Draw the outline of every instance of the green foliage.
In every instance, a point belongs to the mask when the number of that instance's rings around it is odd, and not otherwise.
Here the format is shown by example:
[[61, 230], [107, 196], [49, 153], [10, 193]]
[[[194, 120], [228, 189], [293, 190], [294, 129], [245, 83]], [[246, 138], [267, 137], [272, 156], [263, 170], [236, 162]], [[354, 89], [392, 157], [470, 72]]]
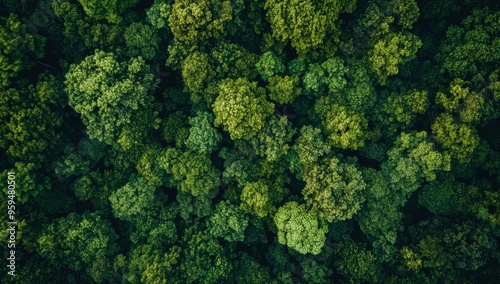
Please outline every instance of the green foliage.
[[[16, 192], [15, 196], [16, 200], [22, 203], [27, 202], [30, 197], [35, 197], [39, 195], [45, 191], [45, 190], [50, 189], [50, 179], [46, 176], [43, 175], [38, 172], [38, 166], [33, 163], [15, 162], [9, 170], [5, 169], [1, 174], [1, 177], [5, 180], [7, 180], [8, 174], [11, 171], [16, 173], [16, 178], [15, 183], [23, 186], [16, 186], [15, 191]], [[3, 190], [4, 193], [8, 193], [8, 187], [6, 186]], [[6, 200], [6, 197], [2, 200]], [[7, 194], [3, 195], [7, 196]]]
[[157, 28], [158, 29], [164, 29], [168, 27], [168, 18], [171, 12], [172, 6], [166, 3], [166, 1], [162, 0], [155, 0], [153, 4], [146, 12], [147, 16], [147, 20], [152, 26]]
[[134, 23], [125, 29], [124, 36], [127, 48], [127, 55], [131, 57], [135, 57], [140, 56], [147, 60], [151, 60], [156, 56], [159, 46], [159, 39], [155, 30], [151, 26], [138, 23]]
[[361, 205], [364, 201], [363, 192], [366, 186], [361, 173], [356, 167], [352, 160], [345, 163], [334, 157], [331, 157], [311, 166], [303, 173], [303, 178], [306, 184], [302, 192], [304, 199], [313, 211], [317, 212], [319, 216], [329, 222], [338, 221], [349, 219], [360, 209]]
[[320, 284], [324, 284], [329, 283], [328, 280], [332, 275], [332, 271], [327, 267], [323, 265], [318, 264], [315, 260], [311, 259], [307, 259], [301, 263], [302, 271], [304, 275], [304, 279], [309, 283]]
[[471, 123], [478, 122], [481, 117], [484, 107], [484, 99], [481, 95], [469, 90], [469, 88], [463, 86], [465, 82], [460, 79], [455, 79], [450, 84], [450, 97], [439, 91], [436, 96], [436, 103], [440, 104], [448, 111], [458, 113], [461, 121], [465, 123]]
[[[500, 3], [486, 0], [442, 1], [390, 0], [348, 1], [326, 0], [122, 0], [0, 0], [0, 122], [0, 179], [5, 182], [0, 199], [0, 210], [16, 223], [16, 243], [1, 254], [6, 260], [15, 249], [16, 269], [3, 265], [0, 283], [332, 283], [494, 283], [499, 277], [500, 187]], [[0, 222], [0, 239], [12, 240], [12, 223]]]
[[180, 268], [185, 275], [186, 281], [185, 283], [220, 283], [228, 280], [232, 273], [233, 266], [227, 256], [225, 249], [206, 231], [202, 231], [195, 227], [186, 229], [188, 230], [185, 234], [184, 246], [185, 248], [182, 255], [183, 261]]
[[170, 282], [174, 279], [176, 279], [175, 266], [179, 260], [180, 254], [180, 247], [176, 246], [170, 247], [167, 252], [154, 247], [153, 245], [147, 244], [143, 244], [132, 249], [128, 256], [128, 258], [123, 260], [123, 264], [119, 265], [118, 256], [115, 262], [115, 266], [124, 266], [128, 263], [124, 277], [129, 283], [180, 283], [178, 282]]
[[228, 22], [233, 18], [234, 7], [230, 1], [226, 0], [214, 2], [199, 0], [181, 0], [174, 3], [168, 18], [169, 26], [174, 38], [174, 44], [169, 46], [169, 50], [170, 56], [168, 60], [168, 65], [177, 67], [182, 60], [192, 51], [196, 50], [199, 46], [204, 46], [209, 40], [222, 38], [226, 32], [224, 26]]
[[285, 67], [281, 59], [277, 55], [270, 51], [267, 51], [260, 57], [256, 64], [257, 71], [258, 71], [262, 78], [266, 81], [271, 77], [282, 74], [285, 70]]
[[355, 282], [376, 282], [377, 276], [379, 272], [379, 268], [377, 267], [376, 258], [370, 250], [368, 250], [361, 245], [355, 243], [349, 239], [340, 243], [336, 251], [339, 253], [339, 259], [335, 262], [335, 266], [338, 267], [340, 273], [344, 275], [348, 280]]
[[353, 149], [355, 150], [364, 146], [365, 142], [364, 141], [367, 135], [367, 129], [368, 123], [365, 117], [361, 114], [355, 112], [341, 105], [329, 103], [331, 101], [328, 97], [324, 97], [318, 100], [314, 108], [315, 112], [319, 114], [322, 119], [323, 126], [328, 136], [330, 144], [335, 147], [343, 149]]
[[456, 159], [461, 163], [464, 163], [469, 161], [474, 150], [477, 146], [479, 142], [479, 138], [476, 129], [464, 123], [457, 123], [451, 115], [447, 113], [441, 113], [435, 120], [431, 127], [432, 131], [436, 139], [444, 149], [448, 150], [451, 156]]
[[162, 129], [162, 137], [166, 142], [171, 143], [179, 147], [181, 147], [185, 140], [189, 134], [189, 131], [186, 126], [187, 116], [181, 111], [177, 111], [170, 114], [167, 118], [162, 121], [163, 124]]
[[414, 35], [405, 33], [403, 34], [393, 34], [376, 42], [373, 49], [369, 54], [370, 69], [377, 75], [380, 85], [385, 85], [387, 82], [387, 78], [392, 75], [398, 74], [399, 70], [398, 65], [408, 62], [415, 58], [417, 50], [422, 46], [421, 40]]
[[252, 80], [256, 77], [257, 73], [255, 66], [258, 59], [258, 56], [250, 52], [242, 46], [237, 44], [224, 41], [219, 43], [218, 43], [216, 47], [212, 49], [210, 54], [214, 64], [211, 66], [215, 71], [219, 79], [227, 78], [235, 79], [244, 77]]
[[189, 131], [189, 135], [185, 143], [189, 149], [197, 151], [201, 153], [209, 154], [217, 148], [217, 144], [221, 141], [222, 137], [212, 125], [213, 121], [213, 115], [209, 113], [205, 112], [199, 112], [196, 116], [189, 119], [189, 123], [192, 125]]
[[0, 44], [1, 48], [0, 57], [0, 90], [4, 90], [10, 85], [11, 79], [16, 77], [23, 69], [27, 69], [33, 65], [33, 60], [43, 58], [46, 39], [44, 37], [27, 33], [25, 28], [16, 14], [11, 14], [7, 17], [0, 17]]
[[456, 25], [450, 26], [446, 34], [446, 41], [440, 46], [440, 50], [437, 58], [443, 62], [442, 68], [442, 72], [448, 72], [452, 78], [456, 78], [469, 79], [475, 76], [484, 76], [495, 69], [495, 64], [500, 58], [500, 53], [498, 49], [498, 43], [497, 39], [500, 33], [500, 25], [498, 21], [500, 16], [499, 11], [491, 11], [486, 8], [484, 9], [475, 9], [472, 14], [462, 21], [461, 25], [457, 26]]
[[300, 164], [303, 169], [303, 171], [312, 166], [317, 162], [319, 158], [326, 154], [329, 154], [332, 148], [326, 143], [324, 138], [321, 133], [321, 130], [312, 126], [304, 126], [300, 131], [300, 135], [293, 147], [293, 149], [297, 152]]
[[77, 272], [85, 272], [89, 274], [95, 282], [100, 283], [110, 279], [112, 276], [112, 258], [119, 249], [115, 242], [118, 237], [107, 220], [103, 219], [98, 214], [87, 212], [81, 215], [74, 213], [62, 218], [56, 220], [44, 229], [38, 240], [39, 246], [38, 252], [41, 256], [50, 260], [52, 264], [58, 267], [66, 265], [71, 269]]
[[[125, 27], [121, 21], [121, 17], [116, 14], [110, 15], [107, 21], [97, 19], [86, 16], [85, 6], [70, 0], [53, 0], [50, 4], [53, 11], [48, 13], [50, 17], [56, 17], [62, 22], [62, 26], [58, 26], [54, 28], [54, 33], [62, 43], [61, 48], [69, 61], [80, 61], [94, 49], [109, 50], [114, 50], [119, 51], [117, 44], [123, 44], [123, 35]], [[117, 7], [98, 7], [101, 3], [95, 3], [91, 4], [92, 0], [87, 3], [101, 12], [105, 12], [103, 9], [107, 8], [114, 11]], [[121, 1], [124, 3], [130, 2], [128, 1]]]
[[470, 221], [452, 225], [444, 220], [435, 219], [432, 223], [428, 222], [422, 225], [420, 229], [422, 233], [411, 248], [407, 248], [403, 250], [405, 260], [405, 264], [413, 269], [422, 272], [427, 271], [427, 276], [430, 281], [448, 281], [458, 276], [457, 270], [466, 271], [475, 270], [485, 265], [485, 260], [491, 252], [490, 248], [495, 248], [497, 244], [489, 230]]
[[362, 173], [367, 185], [365, 193], [365, 203], [355, 217], [358, 222], [361, 229], [365, 234], [377, 238], [381, 238], [392, 244], [396, 243], [397, 232], [402, 230], [402, 214], [399, 209], [398, 202], [392, 193], [388, 183], [381, 172], [373, 169], [368, 169]]
[[279, 208], [274, 218], [274, 221], [278, 230], [278, 240], [280, 244], [285, 245], [297, 251], [302, 254], [310, 253], [316, 255], [320, 253], [326, 239], [325, 235], [328, 231], [328, 227], [323, 221], [319, 220], [316, 214], [307, 210], [305, 204], [300, 205], [296, 202], [289, 202]]
[[[391, 93], [387, 98], [387, 100], [384, 104], [382, 109], [384, 118], [382, 118], [384, 124], [388, 125], [388, 127], [397, 126], [403, 129], [411, 127], [419, 114], [424, 114], [427, 110], [429, 105], [428, 98], [429, 94], [425, 91], [412, 90], [403, 94]], [[397, 129], [389, 128], [390, 131], [397, 131]]]
[[197, 103], [203, 98], [208, 103], [212, 103], [215, 98], [207, 97], [206, 90], [209, 82], [213, 81], [214, 73], [210, 66], [209, 57], [206, 53], [194, 52], [189, 55], [184, 61], [182, 67], [182, 75], [184, 82], [189, 90], [192, 92], [191, 99], [193, 102]]
[[145, 150], [140, 159], [136, 167], [137, 170], [149, 185], [155, 186], [159, 186], [166, 183], [166, 175], [164, 170], [160, 167], [160, 163], [159, 161], [162, 155], [162, 150], [156, 145], [156, 147], [152, 147]]
[[61, 110], [61, 106], [63, 102], [61, 93], [62, 85], [52, 76], [41, 76], [40, 81], [35, 85], [31, 85], [27, 88], [11, 89], [0, 91], [0, 108], [2, 111], [0, 118], [4, 121], [4, 125], [0, 129], [2, 136], [0, 140], [0, 147], [6, 148], [6, 154], [10, 156], [26, 162], [34, 163], [38, 166], [53, 153], [58, 145], [57, 141], [61, 138], [60, 134], [62, 121], [61, 113], [56, 112]]
[[286, 104], [291, 103], [294, 99], [300, 95], [301, 90], [298, 86], [299, 81], [298, 77], [294, 77], [286, 76], [283, 77], [279, 76], [274, 76], [269, 78], [269, 83], [267, 87], [269, 91], [269, 97], [274, 101], [280, 104]]
[[190, 151], [182, 152], [174, 148], [169, 148], [160, 159], [160, 166], [171, 176], [174, 183], [183, 192], [189, 193], [194, 196], [207, 195], [219, 185], [219, 173], [210, 160], [206, 155]]
[[402, 201], [409, 194], [417, 189], [424, 179], [427, 181], [435, 180], [437, 171], [450, 171], [450, 158], [449, 154], [436, 151], [433, 143], [427, 141], [427, 133], [423, 131], [422, 132], [402, 133], [396, 141], [394, 146], [387, 152], [388, 158], [387, 162], [381, 165], [385, 175], [389, 177], [389, 183], [391, 188], [401, 192]]
[[345, 66], [343, 60], [337, 57], [329, 59], [321, 64], [314, 63], [309, 65], [307, 72], [303, 75], [303, 82], [306, 94], [320, 94], [326, 91], [332, 94], [336, 94], [343, 90], [347, 83], [347, 82], [344, 76], [349, 70], [349, 68]]
[[301, 60], [297, 59], [292, 59], [294, 60], [289, 61], [287, 67], [288, 73], [292, 76], [296, 77], [300, 77], [304, 72], [306, 68], [306, 65]]
[[124, 1], [110, 0], [103, 1], [91, 0], [77, 0], [82, 6], [86, 14], [91, 18], [98, 19], [96, 20], [105, 19], [111, 22], [120, 22], [120, 14], [126, 10], [127, 8], [135, 6], [139, 0], [128, 0]]
[[269, 269], [266, 267], [261, 265], [254, 259], [244, 252], [239, 259], [238, 265], [234, 271], [235, 277], [235, 281], [238, 283], [247, 284], [251, 284], [268, 283], [273, 284], [278, 282], [275, 280], [271, 280]]
[[356, 1], [352, 1], [348, 4], [344, 4], [337, 1], [327, 1], [324, 3], [318, 3], [310, 0], [306, 1], [290, 0], [267, 0], [264, 7], [266, 10], [266, 16], [271, 26], [273, 37], [285, 42], [290, 42], [292, 47], [294, 47], [299, 55], [304, 54], [310, 49], [319, 46], [327, 40], [327, 35], [334, 37], [331, 40], [338, 43], [338, 36], [339, 32], [335, 23], [339, 16], [339, 12], [352, 12], [356, 5]]
[[224, 239], [229, 242], [242, 242], [245, 236], [244, 232], [248, 225], [248, 216], [243, 212], [236, 206], [230, 203], [229, 201], [225, 201], [217, 204], [213, 213], [210, 218], [207, 222], [208, 232], [214, 237], [220, 237]]
[[229, 132], [231, 139], [235, 140], [240, 139], [249, 139], [255, 136], [264, 125], [265, 119], [273, 112], [274, 104], [267, 102], [265, 96], [265, 90], [257, 86], [256, 82], [250, 82], [245, 79], [239, 79], [234, 80], [230, 79], [222, 81], [219, 85], [219, 95], [212, 106], [215, 117], [214, 122], [215, 126], [223, 126], [224, 130]]
[[69, 104], [81, 117], [86, 126], [89, 137], [96, 139], [107, 144], [120, 147], [127, 150], [143, 142], [150, 129], [159, 128], [157, 119], [158, 109], [148, 88], [152, 83], [153, 79], [141, 57], [131, 59], [130, 62], [118, 62], [113, 54], [97, 51], [94, 55], [88, 56], [80, 64], [71, 66], [69, 71], [66, 75], [66, 90], [69, 95]]
[[270, 196], [269, 192], [270, 190], [268, 185], [261, 181], [251, 182], [245, 184], [240, 197], [241, 201], [240, 208], [247, 212], [254, 214], [260, 218], [267, 216], [271, 212], [275, 210], [272, 205]]
[[278, 117], [272, 116], [266, 123], [262, 129], [257, 133], [258, 134], [249, 140], [256, 154], [271, 162], [274, 162], [287, 153], [290, 148], [288, 144], [295, 132], [290, 123], [285, 116]]
[[155, 188], [148, 185], [145, 179], [136, 176], [132, 176], [127, 184], [111, 194], [109, 198], [114, 215], [117, 218], [128, 221], [133, 221], [145, 213], [153, 204]]

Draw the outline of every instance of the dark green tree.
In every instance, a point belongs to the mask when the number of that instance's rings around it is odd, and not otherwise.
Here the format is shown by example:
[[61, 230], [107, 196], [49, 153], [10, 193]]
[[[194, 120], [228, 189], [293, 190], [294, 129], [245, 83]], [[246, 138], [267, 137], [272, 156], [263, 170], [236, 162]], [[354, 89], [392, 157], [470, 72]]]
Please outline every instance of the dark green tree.
[[56, 220], [45, 228], [38, 239], [39, 247], [37, 251], [41, 256], [51, 261], [56, 267], [60, 267], [64, 265], [77, 272], [84, 272], [89, 274], [95, 282], [100, 283], [105, 281], [111, 279], [113, 270], [112, 267], [112, 261], [114, 256], [118, 251], [118, 245], [115, 243], [118, 238], [109, 221], [96, 214], [88, 211], [81, 215], [74, 213]]

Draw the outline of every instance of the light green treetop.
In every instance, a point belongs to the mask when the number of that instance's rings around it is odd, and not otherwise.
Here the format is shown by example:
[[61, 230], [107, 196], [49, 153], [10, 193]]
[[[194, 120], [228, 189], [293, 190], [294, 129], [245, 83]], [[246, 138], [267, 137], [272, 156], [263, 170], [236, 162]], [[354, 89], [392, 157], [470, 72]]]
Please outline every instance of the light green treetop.
[[328, 228], [324, 221], [319, 220], [316, 214], [307, 210], [305, 204], [299, 205], [297, 202], [293, 201], [287, 203], [278, 209], [277, 213], [274, 217], [274, 221], [278, 230], [278, 242], [298, 251], [299, 253], [304, 254], [310, 253], [315, 255], [319, 254], [326, 240], [325, 234], [328, 232]]
[[230, 134], [231, 139], [235, 140], [240, 139], [249, 139], [256, 135], [259, 130], [264, 126], [265, 120], [273, 111], [274, 105], [266, 100], [265, 93], [265, 89], [258, 87], [256, 82], [251, 82], [242, 78], [234, 80], [230, 79], [223, 80], [219, 85], [219, 95], [212, 106], [215, 117], [214, 125], [221, 126]]

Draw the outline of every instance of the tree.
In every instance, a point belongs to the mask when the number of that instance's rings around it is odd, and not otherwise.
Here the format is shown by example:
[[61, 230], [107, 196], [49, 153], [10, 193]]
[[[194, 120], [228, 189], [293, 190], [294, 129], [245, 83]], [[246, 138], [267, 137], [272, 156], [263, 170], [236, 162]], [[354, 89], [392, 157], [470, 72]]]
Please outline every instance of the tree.
[[213, 121], [213, 115], [207, 112], [198, 112], [196, 116], [189, 119], [189, 123], [192, 125], [189, 131], [189, 135], [185, 143], [188, 148], [192, 150], [200, 152], [200, 153], [209, 154], [216, 149], [218, 144], [222, 139], [222, 137], [212, 125]]
[[308, 125], [302, 127], [300, 131], [300, 135], [295, 142], [293, 149], [297, 153], [300, 165], [303, 171], [305, 171], [312, 166], [317, 162], [319, 158], [330, 153], [331, 149], [330, 145], [327, 144], [324, 138], [321, 133], [321, 130], [312, 126]]
[[450, 97], [440, 91], [436, 95], [436, 103], [441, 105], [449, 112], [458, 113], [461, 121], [465, 123], [477, 123], [480, 119], [484, 111], [484, 97], [474, 91], [470, 91], [468, 87], [464, 87], [465, 82], [460, 79], [455, 79], [450, 84]]
[[[112, 4], [113, 0], [98, 2], [94, 0], [82, 0], [82, 6], [77, 1], [67, 0], [52, 0], [50, 5], [55, 17], [59, 18], [52, 20], [58, 24], [54, 29], [54, 36], [63, 42], [60, 47], [64, 53], [64, 57], [71, 62], [80, 61], [87, 55], [91, 53], [96, 49], [121, 52], [124, 39], [123, 35], [126, 27], [120, 15], [123, 11], [117, 11], [117, 5], [106, 7], [101, 7], [102, 3]], [[85, 6], [88, 4], [91, 11], [87, 12]], [[90, 18], [87, 13], [96, 13]], [[131, 1], [120, 1], [125, 5]], [[112, 14], [106, 14], [107, 10]], [[58, 25], [60, 21], [63, 25]]]
[[329, 141], [332, 146], [343, 149], [353, 149], [355, 150], [364, 146], [367, 133], [368, 122], [362, 113], [357, 113], [341, 105], [335, 103], [331, 103], [331, 99], [324, 97], [318, 100], [314, 108], [315, 112], [322, 118], [322, 124], [328, 135]]
[[291, 140], [295, 132], [286, 116], [277, 117], [272, 115], [266, 122], [263, 128], [258, 132], [256, 136], [252, 137], [249, 141], [257, 155], [263, 157], [270, 162], [274, 162], [287, 153], [290, 147], [288, 144]]
[[91, 18], [98, 20], [105, 19], [112, 23], [119, 22], [121, 18], [119, 15], [127, 9], [136, 5], [139, 0], [128, 0], [124, 1], [110, 0], [103, 1], [91, 0], [77, 0], [82, 6], [86, 14]]
[[182, 111], [175, 111], [170, 113], [166, 118], [162, 120], [162, 136], [163, 140], [180, 148], [184, 145], [184, 141], [186, 140], [189, 135], [189, 130], [187, 126], [187, 122], [188, 118]]
[[367, 59], [369, 68], [377, 77], [379, 84], [386, 85], [388, 77], [399, 73], [399, 65], [406, 63], [414, 59], [418, 50], [422, 45], [421, 40], [409, 31], [419, 16], [419, 8], [417, 4], [414, 0], [400, 0], [396, 1], [386, 0], [375, 0], [369, 2], [354, 28], [353, 35], [353, 46], [351, 52], [358, 52]]
[[[38, 172], [39, 167], [35, 164], [30, 162], [15, 162], [11, 167], [2, 171], [0, 177], [7, 181], [8, 176], [8, 172], [16, 172], [16, 178], [15, 183], [20, 185], [22, 183], [22, 187], [18, 185], [15, 189], [15, 197], [18, 202], [23, 203], [27, 202], [30, 197], [36, 197], [51, 187], [50, 178], [47, 176], [42, 174]], [[8, 193], [8, 187], [5, 187], [3, 191], [4, 193]]]
[[250, 82], [242, 78], [234, 80], [230, 79], [223, 80], [219, 85], [219, 95], [212, 106], [215, 117], [214, 122], [215, 126], [223, 126], [224, 130], [229, 132], [231, 139], [235, 140], [240, 139], [249, 139], [256, 135], [259, 130], [264, 126], [265, 119], [273, 112], [274, 104], [267, 102], [265, 96], [265, 90], [257, 86], [256, 82]]
[[127, 46], [126, 51], [127, 55], [131, 57], [135, 57], [140, 56], [146, 60], [150, 60], [154, 59], [157, 54], [158, 50], [159, 42], [159, 38], [156, 31], [151, 26], [138, 23], [133, 23], [125, 29], [124, 35], [126, 46]]
[[300, 95], [301, 90], [298, 86], [299, 78], [294, 76], [295, 77], [285, 76], [284, 77], [278, 76], [274, 76], [269, 78], [269, 83], [267, 87], [269, 92], [269, 96], [271, 99], [279, 104], [287, 104], [291, 103], [294, 99]]
[[74, 213], [56, 220], [45, 228], [38, 239], [39, 247], [37, 251], [41, 256], [50, 260], [52, 264], [58, 267], [65, 265], [71, 269], [78, 272], [84, 271], [90, 275], [95, 282], [100, 283], [110, 279], [112, 275], [112, 259], [119, 249], [115, 242], [118, 238], [111, 225], [107, 220], [101, 218], [98, 214], [87, 211], [81, 215]]
[[224, 239], [229, 242], [242, 242], [245, 236], [245, 230], [248, 225], [248, 216], [243, 212], [236, 206], [232, 204], [228, 201], [224, 201], [217, 204], [213, 213], [208, 220], [207, 223], [208, 232], [215, 238], [219, 237]]
[[90, 137], [122, 149], [127, 150], [142, 143], [151, 129], [159, 128], [159, 122], [156, 118], [159, 111], [159, 107], [151, 95], [149, 88], [153, 81], [153, 76], [149, 72], [149, 68], [141, 58], [134, 58], [127, 62], [118, 62], [113, 54], [97, 50], [95, 54], [87, 57], [77, 65], [71, 65], [69, 72], [65, 76], [66, 90], [69, 95], [69, 104], [80, 115]]
[[260, 57], [255, 66], [256, 66], [257, 70], [261, 76], [263, 80], [267, 81], [271, 77], [282, 74], [285, 70], [285, 66], [282, 61], [277, 55], [270, 51], [267, 51]]
[[459, 26], [455, 25], [449, 27], [446, 33], [446, 39], [440, 47], [439, 52], [436, 58], [443, 63], [441, 71], [446, 72], [453, 78], [461, 78], [468, 81], [474, 77], [478, 79], [482, 77], [484, 78], [496, 68], [495, 62], [500, 58], [500, 53], [496, 47], [496, 43], [494, 39], [500, 35], [500, 26], [497, 21], [500, 17], [500, 12], [496, 11], [491, 11], [487, 8], [481, 9], [474, 9], [469, 17], [464, 19]]
[[168, 28], [168, 18], [171, 12], [172, 8], [173, 7], [166, 2], [167, 1], [161, 0], [156, 0], [150, 8], [146, 10], [147, 17], [146, 21], [152, 25], [154, 27], [158, 29], [164, 29]]
[[387, 152], [388, 158], [386, 162], [382, 165], [382, 170], [385, 176], [389, 178], [389, 184], [391, 188], [399, 193], [395, 195], [402, 206], [409, 194], [418, 189], [423, 180], [430, 181], [436, 179], [436, 172], [443, 171], [449, 171], [451, 162], [449, 154], [436, 151], [433, 143], [428, 141], [426, 131], [421, 132], [405, 133], [403, 132], [395, 142], [394, 146]]
[[214, 2], [199, 0], [184, 0], [173, 3], [168, 19], [169, 26], [174, 38], [174, 43], [168, 47], [170, 55], [167, 64], [175, 68], [178, 68], [183, 59], [187, 57], [191, 52], [204, 46], [208, 43], [210, 39], [221, 39], [226, 33], [224, 25], [231, 20], [237, 11], [236, 6], [227, 0]]
[[234, 270], [234, 281], [237, 283], [248, 284], [252, 284], [267, 283], [274, 284], [278, 282], [272, 279], [268, 267], [262, 265], [257, 261], [246, 253], [242, 253], [238, 258], [239, 260]]
[[61, 93], [62, 88], [61, 83], [57, 81], [55, 77], [42, 75], [39, 81], [36, 85], [23, 86], [16, 89], [12, 88], [4, 91], [0, 90], [0, 108], [1, 112], [0, 117], [4, 122], [3, 126], [0, 129], [2, 136], [0, 140], [0, 147], [5, 148], [8, 155], [28, 163], [33, 163], [40, 167], [42, 163], [52, 155], [57, 152], [58, 142], [61, 138], [62, 113], [62, 107], [64, 103]]
[[151, 244], [142, 244], [133, 248], [127, 256], [127, 258], [120, 254], [115, 261], [115, 267], [125, 268], [124, 278], [130, 283], [180, 283], [181, 279], [176, 271], [181, 252], [181, 248], [178, 246], [171, 246], [167, 251], [157, 248]]
[[[237, 183], [240, 187], [244, 187], [247, 182], [254, 182], [261, 178], [262, 174], [259, 166], [256, 161], [257, 160], [255, 156], [250, 155], [236, 148], [222, 148], [219, 153], [219, 155], [224, 161], [224, 171], [222, 175], [222, 179], [224, 183], [232, 184]], [[251, 145], [245, 144], [249, 147]]]
[[[469, 220], [453, 224], [447, 219], [434, 219], [433, 222], [424, 222], [419, 229], [419, 233], [415, 232], [412, 246], [404, 248], [402, 252], [405, 260], [403, 265], [409, 266], [413, 266], [417, 273], [424, 273], [429, 281], [450, 281], [460, 276], [460, 272], [471, 271], [475, 270], [486, 265], [486, 260], [492, 251], [490, 250], [496, 247], [497, 243], [493, 238], [490, 229]], [[417, 264], [421, 262], [421, 266]]]
[[354, 61], [348, 65], [348, 69], [345, 80], [352, 83], [345, 85], [345, 90], [337, 94], [333, 94], [337, 100], [354, 111], [362, 111], [366, 113], [369, 113], [373, 111], [372, 107], [375, 106], [377, 94], [374, 87], [374, 79], [371, 75], [368, 66], [359, 61]]
[[46, 39], [42, 36], [29, 34], [25, 32], [24, 26], [15, 14], [11, 14], [7, 17], [0, 17], [0, 44], [2, 47], [0, 54], [0, 90], [2, 91], [7, 88], [10, 84], [11, 79], [16, 77], [22, 69], [27, 69], [33, 66], [33, 60], [43, 58]]
[[417, 36], [407, 33], [402, 33], [398, 34], [392, 34], [376, 42], [373, 48], [368, 54], [371, 69], [377, 76], [381, 85], [385, 85], [387, 82], [387, 78], [392, 75], [398, 74], [399, 70], [398, 65], [408, 62], [414, 59], [418, 50], [422, 45], [421, 41]]
[[358, 244], [348, 238], [344, 239], [336, 249], [334, 254], [338, 255], [338, 259], [334, 262], [339, 271], [347, 280], [355, 282], [377, 282], [381, 270], [377, 266], [376, 257], [371, 251], [366, 249], [363, 245]]
[[304, 277], [307, 283], [320, 284], [324, 284], [329, 283], [327, 279], [329, 279], [333, 272], [327, 266], [318, 264], [318, 262], [309, 258], [302, 262], [301, 261], [301, 266]]
[[365, 193], [365, 203], [361, 209], [354, 218], [357, 220], [360, 227], [364, 234], [371, 236], [375, 238], [382, 239], [392, 244], [396, 243], [397, 233], [403, 230], [402, 219], [403, 215], [400, 210], [397, 198], [391, 191], [389, 185], [381, 171], [376, 171], [370, 167], [362, 172], [367, 185]]
[[258, 59], [257, 55], [252, 53], [240, 44], [232, 43], [226, 41], [222, 41], [215, 46], [210, 52], [210, 56], [212, 60], [212, 67], [215, 71], [217, 79], [232, 78], [230, 79], [246, 78], [253, 81], [257, 75], [257, 71], [255, 67]]
[[299, 54], [305, 54], [310, 49], [319, 46], [327, 40], [327, 35], [332, 37], [331, 41], [338, 42], [338, 36], [339, 32], [337, 29], [336, 22], [341, 12], [352, 12], [356, 5], [356, 1], [348, 3], [340, 3], [336, 1], [327, 1], [321, 5], [313, 1], [283, 0], [267, 0], [264, 7], [267, 11], [266, 15], [267, 19], [271, 26], [273, 37], [282, 41], [286, 42], [290, 41], [292, 46], [296, 49]]
[[416, 120], [418, 115], [426, 112], [429, 106], [428, 98], [429, 96], [427, 91], [422, 91], [412, 90], [403, 94], [395, 93], [391, 93], [383, 104], [381, 117], [382, 123], [386, 124], [390, 132], [397, 132], [398, 128], [400, 128], [404, 130], [412, 127]]
[[160, 166], [171, 176], [174, 183], [178, 187], [180, 191], [188, 193], [196, 197], [200, 195], [207, 195], [219, 186], [219, 172], [212, 164], [208, 156], [190, 151], [182, 152], [174, 148], [168, 148], [160, 159]]
[[207, 92], [208, 87], [214, 79], [215, 73], [212, 69], [209, 60], [209, 56], [208, 54], [195, 51], [188, 56], [183, 62], [182, 67], [182, 77], [186, 86], [191, 93], [191, 99], [194, 103], [198, 103], [204, 101], [209, 104], [212, 104], [215, 98], [216, 94], [211, 94], [211, 92]]
[[323, 221], [319, 220], [316, 214], [307, 210], [305, 204], [299, 205], [297, 202], [293, 201], [287, 203], [280, 207], [273, 218], [278, 230], [278, 240], [280, 244], [285, 245], [297, 251], [302, 254], [310, 253], [316, 255], [320, 253], [326, 239], [325, 235], [328, 231], [328, 227]]
[[268, 186], [265, 182], [261, 181], [251, 182], [245, 184], [240, 197], [241, 201], [240, 208], [246, 212], [254, 214], [260, 218], [267, 216], [274, 209], [272, 205]]
[[129, 182], [110, 195], [109, 200], [115, 217], [124, 220], [132, 222], [138, 222], [137, 218], [139, 218], [153, 206], [155, 187], [148, 185], [145, 179], [141, 177], [132, 176]]
[[320, 64], [316, 63], [310, 64], [307, 71], [304, 75], [303, 78], [304, 89], [307, 94], [318, 95], [324, 92], [328, 92], [333, 95], [335, 95], [342, 91], [347, 84], [347, 80], [343, 77], [350, 69], [344, 65], [344, 62], [341, 58], [333, 57]]
[[228, 258], [227, 249], [219, 244], [216, 239], [212, 238], [210, 234], [197, 226], [185, 229], [183, 244], [184, 249], [182, 255], [182, 261], [180, 268], [183, 273], [187, 283], [204, 283], [208, 284], [225, 282], [229, 280], [232, 274], [233, 266], [231, 262]]
[[479, 138], [476, 129], [464, 123], [457, 123], [451, 114], [445, 113], [441, 113], [435, 120], [431, 127], [433, 135], [439, 144], [445, 149], [449, 151], [450, 155], [461, 163], [465, 163], [469, 161], [474, 150], [477, 146], [479, 142]]
[[306, 184], [302, 192], [304, 199], [311, 209], [321, 217], [329, 222], [338, 221], [349, 219], [361, 208], [361, 205], [364, 201], [364, 197], [363, 192], [366, 186], [361, 173], [354, 164], [355, 160], [348, 160], [344, 164], [337, 157], [326, 158], [313, 166], [304, 172], [303, 177]]

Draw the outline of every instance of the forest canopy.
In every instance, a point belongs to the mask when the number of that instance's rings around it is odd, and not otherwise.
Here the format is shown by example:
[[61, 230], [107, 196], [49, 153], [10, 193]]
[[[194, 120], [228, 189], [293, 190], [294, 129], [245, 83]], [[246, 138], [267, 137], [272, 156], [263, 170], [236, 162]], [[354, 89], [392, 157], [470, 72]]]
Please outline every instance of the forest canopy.
[[366, 1], [312, 0], [0, 0], [0, 150], [2, 259], [0, 283], [315, 283], [497, 283], [500, 276], [500, 2], [485, 0], [370, 0]]

